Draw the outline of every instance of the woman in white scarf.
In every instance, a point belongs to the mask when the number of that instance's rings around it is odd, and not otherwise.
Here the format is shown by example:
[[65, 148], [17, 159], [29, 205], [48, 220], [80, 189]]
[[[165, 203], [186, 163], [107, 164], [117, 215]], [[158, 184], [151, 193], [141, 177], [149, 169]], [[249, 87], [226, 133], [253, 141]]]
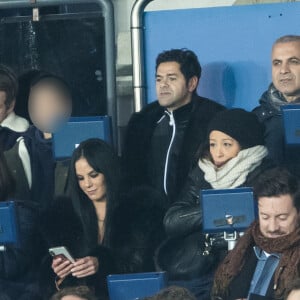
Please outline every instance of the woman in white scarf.
[[[210, 274], [212, 274], [218, 262], [208, 271], [201, 270], [200, 264], [197, 265], [196, 261], [201, 261], [200, 257], [196, 260], [187, 260], [186, 257], [196, 257], [197, 253], [201, 253], [202, 246], [201, 237], [202, 214], [200, 204], [200, 189], [220, 189], [235, 188], [243, 186], [251, 187], [259, 174], [266, 169], [273, 167], [273, 163], [266, 159], [268, 152], [264, 144], [264, 128], [255, 115], [242, 109], [232, 109], [218, 113], [211, 121], [208, 126], [207, 141], [200, 151], [200, 157], [190, 173], [184, 188], [165, 216], [164, 221], [166, 232], [170, 238], [169, 242], [175, 241], [181, 247], [167, 247], [168, 243], [158, 251], [157, 262], [158, 265], [169, 271], [170, 281], [180, 273], [180, 279], [185, 281], [193, 278], [193, 282], [207, 290], [208, 295], [211, 285]], [[202, 300], [207, 298], [203, 293]], [[185, 252], [185, 255], [178, 255]], [[181, 249], [189, 249], [185, 251]], [[178, 258], [182, 256], [182, 260]]]

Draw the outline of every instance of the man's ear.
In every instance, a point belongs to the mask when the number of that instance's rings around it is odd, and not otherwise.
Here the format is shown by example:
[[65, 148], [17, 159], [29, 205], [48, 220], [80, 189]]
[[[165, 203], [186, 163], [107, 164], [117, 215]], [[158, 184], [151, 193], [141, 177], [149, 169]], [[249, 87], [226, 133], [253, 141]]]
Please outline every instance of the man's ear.
[[7, 111], [8, 114], [12, 112], [14, 110], [16, 101], [14, 99], [8, 108]]
[[198, 78], [195, 76], [193, 76], [193, 77], [189, 79], [188, 86], [188, 91], [192, 93], [193, 92], [197, 89], [199, 79], [198, 81]]

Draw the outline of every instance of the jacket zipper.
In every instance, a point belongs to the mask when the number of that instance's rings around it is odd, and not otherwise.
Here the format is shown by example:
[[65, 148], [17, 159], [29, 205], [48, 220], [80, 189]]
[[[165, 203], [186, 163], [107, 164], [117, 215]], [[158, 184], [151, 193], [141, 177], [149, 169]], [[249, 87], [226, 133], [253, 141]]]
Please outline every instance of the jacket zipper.
[[166, 195], [168, 195], [167, 188], [167, 175], [168, 171], [169, 157], [173, 142], [174, 142], [176, 131], [176, 126], [174, 117], [173, 112], [169, 113], [167, 110], [166, 112], [170, 118], [169, 125], [173, 127], [172, 136], [168, 149], [166, 157], [165, 167], [164, 172], [164, 190]]

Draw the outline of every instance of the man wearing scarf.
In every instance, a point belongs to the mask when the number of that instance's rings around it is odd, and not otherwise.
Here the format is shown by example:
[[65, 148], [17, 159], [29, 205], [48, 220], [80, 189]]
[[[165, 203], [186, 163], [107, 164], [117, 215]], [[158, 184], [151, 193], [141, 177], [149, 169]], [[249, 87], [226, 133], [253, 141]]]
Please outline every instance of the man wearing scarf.
[[265, 135], [265, 143], [268, 149], [270, 158], [271, 158], [277, 163], [293, 166], [295, 157], [298, 158], [300, 165], [299, 154], [288, 152], [285, 146], [282, 116], [280, 106], [288, 104], [300, 104], [300, 35], [286, 35], [276, 40], [272, 48], [272, 82], [266, 92], [264, 92], [260, 100], [260, 105], [254, 109], [254, 113], [258, 116], [259, 120], [266, 126]]
[[235, 247], [226, 257], [216, 271], [212, 293], [212, 299], [218, 300], [255, 299], [283, 299], [285, 291], [289, 283], [295, 278], [300, 278], [300, 229], [299, 225], [300, 195], [300, 184], [298, 178], [292, 175], [286, 169], [276, 168], [267, 171], [262, 174], [254, 187], [254, 193], [258, 203], [258, 221], [254, 222], [240, 239]]

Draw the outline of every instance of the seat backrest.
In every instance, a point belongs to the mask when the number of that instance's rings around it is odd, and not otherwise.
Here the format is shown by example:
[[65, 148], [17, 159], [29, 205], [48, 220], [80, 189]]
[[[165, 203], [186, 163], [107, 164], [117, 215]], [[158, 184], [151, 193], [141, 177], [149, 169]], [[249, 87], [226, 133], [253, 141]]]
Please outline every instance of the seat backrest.
[[73, 117], [61, 128], [53, 134], [53, 149], [54, 155], [56, 160], [59, 160], [71, 157], [73, 151], [81, 142], [90, 138], [99, 138], [105, 141], [110, 144], [112, 143], [111, 122], [110, 117], [106, 116], [92, 116], [90, 117]]
[[206, 233], [243, 231], [255, 220], [257, 213], [257, 206], [253, 196], [253, 192], [251, 188], [238, 188], [234, 189], [222, 189], [202, 190], [200, 195], [203, 218], [203, 231]]
[[12, 244], [17, 244], [19, 240], [18, 237], [18, 230], [17, 221], [16, 206], [14, 201], [7, 201], [3, 202], [0, 202], [0, 246], [4, 246]]
[[110, 300], [127, 300], [142, 299], [145, 297], [154, 295], [166, 286], [166, 276], [165, 272], [151, 272], [147, 273], [123, 274], [111, 275], [107, 277], [109, 296]]

